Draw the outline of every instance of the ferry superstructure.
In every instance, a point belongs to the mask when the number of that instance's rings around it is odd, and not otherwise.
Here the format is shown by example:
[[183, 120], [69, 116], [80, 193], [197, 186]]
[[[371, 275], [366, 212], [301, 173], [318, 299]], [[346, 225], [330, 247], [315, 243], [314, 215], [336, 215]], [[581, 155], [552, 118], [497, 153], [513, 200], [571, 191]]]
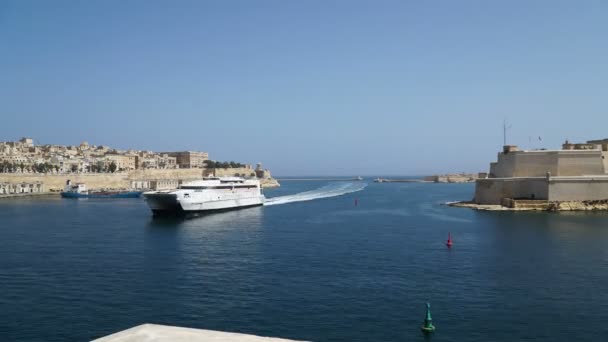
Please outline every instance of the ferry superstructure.
[[182, 184], [177, 189], [172, 190], [145, 192], [143, 195], [154, 215], [169, 215], [199, 212], [206, 212], [236, 209], [263, 205], [264, 201], [264, 197], [261, 191], [260, 182], [256, 179], [246, 179], [239, 177], [206, 177], [201, 180], [194, 181]]

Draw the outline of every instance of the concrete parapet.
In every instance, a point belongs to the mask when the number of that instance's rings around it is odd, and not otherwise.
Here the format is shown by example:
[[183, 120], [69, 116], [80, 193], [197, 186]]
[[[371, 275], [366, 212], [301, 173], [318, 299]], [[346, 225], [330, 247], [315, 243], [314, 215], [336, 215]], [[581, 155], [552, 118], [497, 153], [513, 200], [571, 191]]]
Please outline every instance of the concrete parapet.
[[97, 342], [192, 342], [286, 342], [297, 342], [297, 341], [278, 338], [264, 337], [246, 334], [187, 328], [150, 324], [145, 324], [107, 336], [92, 341]]

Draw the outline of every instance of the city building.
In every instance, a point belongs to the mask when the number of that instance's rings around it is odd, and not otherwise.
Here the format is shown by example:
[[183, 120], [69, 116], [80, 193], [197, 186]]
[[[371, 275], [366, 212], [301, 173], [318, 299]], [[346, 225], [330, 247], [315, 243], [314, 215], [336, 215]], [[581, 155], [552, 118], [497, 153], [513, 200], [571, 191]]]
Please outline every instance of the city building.
[[0, 195], [14, 194], [25, 193], [40, 193], [44, 192], [44, 185], [42, 182], [24, 183], [18, 183], [0, 182]]
[[113, 162], [116, 166], [116, 171], [128, 171], [136, 169], [136, 156], [128, 155], [110, 154], [106, 154], [105, 157], [106, 161], [105, 166], [109, 168], [109, 167]]
[[110, 172], [112, 163], [116, 165], [116, 171], [130, 171], [140, 169], [165, 169], [188, 168], [203, 168], [208, 157], [208, 153], [192, 151], [158, 153], [150, 151], [121, 150], [101, 145], [90, 145], [86, 140], [75, 146], [51, 145], [34, 145], [33, 138], [23, 138], [18, 141], [0, 142], [0, 172], [19, 173], [76, 173], [99, 172]]
[[204, 168], [204, 162], [209, 159], [207, 152], [186, 151], [181, 152], [161, 152], [161, 154], [166, 154], [172, 157], [176, 157], [176, 163], [179, 168]]

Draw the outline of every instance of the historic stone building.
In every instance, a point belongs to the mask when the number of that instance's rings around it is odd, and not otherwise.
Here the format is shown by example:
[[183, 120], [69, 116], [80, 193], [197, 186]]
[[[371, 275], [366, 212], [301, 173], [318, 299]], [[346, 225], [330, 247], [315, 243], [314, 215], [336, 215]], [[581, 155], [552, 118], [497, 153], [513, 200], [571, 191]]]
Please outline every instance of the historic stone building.
[[172, 157], [176, 157], [176, 162], [179, 168], [204, 168], [204, 162], [209, 159], [207, 152], [187, 151], [183, 151], [181, 152], [161, 152], [161, 154], [166, 154]]
[[561, 150], [538, 150], [528, 151], [520, 150], [515, 146], [504, 146], [503, 151], [499, 153], [497, 161], [490, 164], [490, 171], [486, 178], [481, 178], [476, 181], [475, 197], [474, 201], [479, 204], [501, 204], [504, 199], [525, 199], [559, 201], [570, 201], [601, 200], [608, 199], [608, 139], [607, 140], [589, 141], [583, 144], [572, 144], [566, 141]]
[[41, 193], [45, 191], [44, 184], [41, 182], [22, 182], [18, 183], [0, 182], [0, 195], [17, 194]]

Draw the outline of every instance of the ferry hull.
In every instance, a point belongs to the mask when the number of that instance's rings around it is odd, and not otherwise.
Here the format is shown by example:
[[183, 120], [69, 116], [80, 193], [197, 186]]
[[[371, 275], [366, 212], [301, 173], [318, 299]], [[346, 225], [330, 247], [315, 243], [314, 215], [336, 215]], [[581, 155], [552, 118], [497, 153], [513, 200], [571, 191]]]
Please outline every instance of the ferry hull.
[[169, 217], [178, 216], [199, 215], [218, 213], [222, 212], [238, 210], [249, 208], [258, 207], [263, 206], [263, 202], [259, 204], [255, 204], [246, 206], [233, 207], [227, 208], [212, 209], [198, 210], [191, 210], [187, 211], [180, 208], [176, 210], [156, 209], [152, 209], [153, 216], [158, 217]]
[[213, 212], [233, 210], [263, 205], [263, 196], [252, 197], [233, 199], [225, 199], [209, 201], [187, 201], [179, 200], [177, 195], [168, 193], [155, 193], [151, 194], [144, 194], [144, 197], [155, 216], [162, 215], [181, 215], [189, 213], [196, 213]]

